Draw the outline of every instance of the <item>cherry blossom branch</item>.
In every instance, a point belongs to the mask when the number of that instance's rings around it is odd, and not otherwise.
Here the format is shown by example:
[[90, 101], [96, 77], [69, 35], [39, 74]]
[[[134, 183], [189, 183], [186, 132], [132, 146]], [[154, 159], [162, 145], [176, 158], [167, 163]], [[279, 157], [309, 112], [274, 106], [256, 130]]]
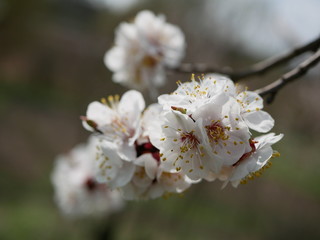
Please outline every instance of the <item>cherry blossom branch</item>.
[[320, 47], [316, 52], [299, 65], [295, 68], [283, 75], [281, 78], [266, 86], [256, 90], [255, 92], [262, 96], [266, 96], [269, 95], [269, 96], [266, 100], [269, 105], [273, 101], [276, 95], [280, 89], [290, 82], [291, 82], [304, 75], [310, 69], [316, 65], [320, 60]]
[[214, 73], [218, 73], [229, 76], [232, 80], [236, 81], [240, 79], [262, 74], [269, 70], [274, 68], [289, 61], [298, 56], [306, 52], [313, 52], [317, 50], [320, 46], [320, 35], [318, 38], [311, 42], [307, 44], [295, 49], [289, 53], [268, 59], [257, 63], [246, 69], [240, 70], [234, 70], [229, 67], [224, 67], [210, 66], [204, 63], [185, 63], [181, 64], [178, 68], [172, 69], [178, 72], [187, 73], [206, 73], [210, 72]]

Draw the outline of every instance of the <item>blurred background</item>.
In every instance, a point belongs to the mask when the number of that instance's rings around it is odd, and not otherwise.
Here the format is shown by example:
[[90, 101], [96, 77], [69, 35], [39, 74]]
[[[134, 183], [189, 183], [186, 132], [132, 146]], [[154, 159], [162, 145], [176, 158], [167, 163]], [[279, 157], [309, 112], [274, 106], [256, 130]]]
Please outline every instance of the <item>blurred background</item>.
[[[104, 228], [110, 230], [114, 239], [253, 239], [320, 239], [320, 138], [320, 68], [316, 67], [302, 79], [291, 84], [279, 92], [273, 104], [265, 108], [276, 119], [275, 133], [285, 133], [285, 138], [274, 147], [281, 153], [281, 157], [274, 160], [272, 168], [268, 170], [259, 178], [235, 189], [230, 186], [221, 191], [221, 182], [203, 183], [194, 186], [182, 196], [143, 202], [129, 202], [123, 212], [106, 219], [83, 219], [74, 221], [64, 218], [55, 205], [50, 178], [55, 156], [67, 151], [80, 142], [85, 142], [89, 133], [82, 128], [79, 116], [85, 114], [87, 106], [90, 102], [112, 94], [121, 94], [127, 90], [111, 82], [111, 74], [102, 63], [103, 55], [113, 44], [114, 30], [120, 22], [133, 19], [138, 11], [146, 9], [165, 14], [168, 21], [181, 27], [185, 34], [188, 46], [185, 62], [206, 62], [239, 69], [271, 56], [280, 54], [318, 37], [320, 28], [320, 0], [314, 0], [249, 0], [237, 1], [199, 0], [195, 1], [177, 0], [148, 1], [143, 0], [0, 0], [0, 210], [0, 239], [8, 240], [19, 239], [103, 239]], [[252, 90], [275, 80], [289, 68], [281, 66], [271, 73], [258, 78], [251, 78], [243, 82]], [[172, 92], [176, 87], [175, 82], [189, 80], [190, 75], [170, 73], [168, 77], [170, 82], [160, 93]], [[147, 102], [151, 102], [146, 93]]]

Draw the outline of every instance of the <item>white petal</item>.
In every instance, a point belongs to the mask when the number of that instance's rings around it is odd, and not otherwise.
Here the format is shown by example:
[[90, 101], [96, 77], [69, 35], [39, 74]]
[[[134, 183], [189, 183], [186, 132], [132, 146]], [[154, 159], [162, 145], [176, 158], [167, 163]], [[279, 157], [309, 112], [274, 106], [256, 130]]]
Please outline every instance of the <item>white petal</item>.
[[260, 169], [264, 166], [267, 161], [272, 155], [273, 151], [271, 147], [266, 147], [257, 151], [245, 161], [235, 168], [233, 173], [229, 180], [232, 181], [240, 180], [248, 175], [249, 173], [258, 171]]
[[244, 110], [254, 110], [257, 108], [262, 109], [263, 107], [263, 100], [261, 97], [261, 96], [254, 92], [250, 91], [243, 91], [245, 92], [241, 92], [237, 97], [237, 99], [241, 101], [244, 105]]
[[102, 126], [111, 123], [112, 120], [115, 115], [115, 111], [111, 109], [107, 106], [99, 102], [95, 101], [95, 102], [90, 103], [87, 109], [86, 117], [90, 120], [94, 121], [98, 126]]
[[124, 49], [120, 47], [116, 46], [112, 48], [105, 54], [104, 58], [104, 62], [107, 67], [112, 71], [118, 71], [124, 68], [125, 66], [125, 49]]
[[148, 193], [149, 197], [152, 199], [158, 198], [159, 197], [163, 195], [164, 194], [164, 190], [162, 186], [160, 185], [162, 184], [156, 183], [152, 185]]
[[[143, 154], [138, 158], [136, 159], [135, 163], [141, 166], [145, 167], [146, 174], [147, 174], [150, 179], [154, 179], [156, 176], [158, 165], [157, 160], [153, 158], [152, 154]], [[143, 163], [143, 165], [140, 164]]]
[[119, 146], [119, 148], [118, 153], [121, 158], [122, 159], [129, 162], [133, 161], [136, 157], [137, 154], [134, 146], [132, 146], [127, 143], [124, 143]]
[[255, 138], [254, 140], [258, 142], [256, 148], [259, 149], [265, 146], [266, 145], [272, 145], [276, 143], [282, 139], [284, 135], [282, 134], [276, 135], [273, 133], [269, 133]]
[[130, 90], [125, 93], [121, 98], [118, 108], [119, 113], [122, 117], [127, 118], [129, 123], [133, 123], [136, 124], [139, 120], [141, 116], [141, 112], [144, 110], [145, 106], [145, 102], [141, 93], [135, 90]]
[[128, 23], [121, 23], [117, 29], [116, 30], [116, 36], [115, 41], [116, 45], [121, 46], [128, 50], [132, 50], [134, 47], [138, 47], [136, 45], [138, 42], [139, 38], [136, 26], [132, 24]]
[[127, 162], [124, 161], [122, 167], [120, 168], [116, 178], [110, 183], [110, 187], [113, 188], [121, 187], [125, 185], [132, 179], [135, 169], [135, 165], [131, 163]]
[[274, 120], [267, 112], [259, 110], [260, 111], [247, 112], [243, 114], [243, 117], [248, 127], [256, 131], [264, 133], [269, 131], [273, 128], [274, 124]]

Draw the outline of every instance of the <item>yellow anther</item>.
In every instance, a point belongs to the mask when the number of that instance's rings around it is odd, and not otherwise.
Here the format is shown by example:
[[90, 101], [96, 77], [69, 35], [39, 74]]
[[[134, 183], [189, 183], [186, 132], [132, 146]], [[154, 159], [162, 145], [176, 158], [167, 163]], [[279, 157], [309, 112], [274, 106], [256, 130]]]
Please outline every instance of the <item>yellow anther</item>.
[[108, 100], [110, 103], [114, 101], [114, 98], [111, 94], [109, 97], [108, 95]]
[[256, 177], [260, 177], [262, 175], [260, 171], [256, 171], [258, 172], [254, 172], [254, 174]]
[[250, 180], [253, 180], [254, 178], [254, 176], [253, 175], [249, 175], [246, 177]]
[[240, 184], [246, 184], [247, 182], [248, 181], [244, 179], [240, 181]]
[[280, 157], [280, 153], [276, 151], [272, 154], [272, 157]]
[[107, 100], [105, 98], [101, 98], [101, 103], [106, 104], [107, 104]]

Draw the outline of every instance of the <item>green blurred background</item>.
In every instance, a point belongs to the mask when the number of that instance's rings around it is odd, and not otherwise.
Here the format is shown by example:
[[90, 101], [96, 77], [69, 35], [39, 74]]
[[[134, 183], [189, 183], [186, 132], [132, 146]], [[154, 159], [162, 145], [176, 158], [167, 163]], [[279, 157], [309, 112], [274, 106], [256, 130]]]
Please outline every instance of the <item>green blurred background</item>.
[[[222, 66], [227, 65], [237, 68], [248, 66], [268, 56], [285, 52], [300, 42], [292, 39], [300, 33], [298, 28], [294, 36], [291, 30], [272, 37], [262, 25], [246, 31], [252, 22], [268, 24], [268, 8], [272, 13], [271, 1], [262, 1], [247, 8], [241, 7], [230, 1], [227, 9], [242, 13], [237, 18], [217, 1], [202, 0], [194, 1], [179, 0], [147, 1], [142, 0], [127, 7], [114, 9], [110, 5], [99, 7], [83, 0], [0, 0], [0, 7], [0, 219], [0, 239], [8, 240], [25, 239], [103, 239], [104, 229], [108, 229], [110, 239], [169, 239], [320, 239], [320, 157], [320, 107], [320, 71], [318, 67], [299, 81], [289, 85], [279, 93], [272, 105], [266, 107], [276, 120], [275, 133], [285, 133], [285, 138], [275, 146], [282, 156], [273, 160], [273, 166], [259, 178], [235, 189], [229, 186], [222, 191], [220, 182], [197, 184], [182, 196], [143, 202], [129, 202], [123, 211], [107, 219], [83, 219], [74, 221], [64, 218], [53, 202], [53, 190], [49, 180], [55, 156], [67, 151], [80, 142], [85, 142], [89, 134], [82, 128], [79, 116], [85, 114], [88, 103], [110, 94], [123, 93], [127, 89], [112, 83], [111, 74], [105, 67], [102, 60], [105, 51], [112, 46], [115, 28], [120, 22], [132, 19], [139, 10], [146, 9], [165, 14], [169, 22], [176, 24], [185, 32], [188, 47], [185, 62], [207, 62]], [[245, 81], [251, 90], [270, 82], [289, 69], [283, 67], [263, 76]], [[161, 89], [162, 93], [173, 91], [177, 80], [185, 81], [191, 77], [186, 74], [170, 73], [168, 77], [170, 82], [165, 88]], [[281, 25], [287, 19], [279, 17], [272, 24]], [[225, 34], [232, 29], [233, 35]], [[229, 19], [234, 25], [229, 24], [225, 19]], [[221, 14], [222, 18], [211, 17]], [[278, 39], [286, 39], [280, 44]], [[149, 104], [150, 99], [145, 96]], [[314, 21], [318, 28], [319, 23]]]

